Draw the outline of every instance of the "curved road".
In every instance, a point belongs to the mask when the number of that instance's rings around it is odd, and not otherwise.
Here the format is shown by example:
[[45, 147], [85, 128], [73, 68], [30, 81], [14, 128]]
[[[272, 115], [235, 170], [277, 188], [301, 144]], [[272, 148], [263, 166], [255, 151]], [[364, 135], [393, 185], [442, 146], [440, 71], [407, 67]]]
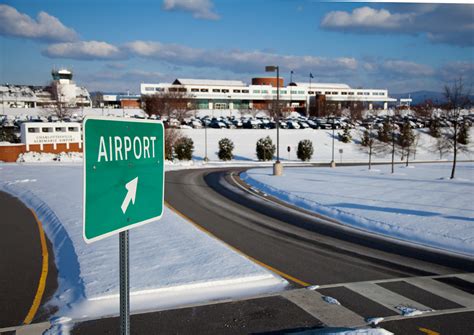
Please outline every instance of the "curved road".
[[420, 251], [414, 248], [398, 246], [375, 239], [370, 236], [361, 236], [345, 229], [339, 229], [315, 217], [287, 207], [261, 200], [235, 186], [231, 173], [238, 173], [239, 169], [187, 170], [168, 172], [166, 176], [165, 198], [170, 206], [223, 241], [281, 274], [297, 285], [320, 285], [384, 279], [402, 277], [457, 273], [474, 269], [473, 260], [463, 260]]
[[[20, 200], [0, 191], [0, 211], [1, 215], [0, 228], [0, 328], [19, 326], [25, 323], [44, 321], [54, 312], [43, 307], [44, 303], [48, 301], [57, 288], [57, 272], [50, 242], [45, 238], [46, 247], [48, 251], [48, 265], [46, 274], [42, 273], [43, 260], [42, 253], [42, 246], [38, 222], [32, 212]], [[38, 289], [41, 277], [44, 281], [44, 289]]]

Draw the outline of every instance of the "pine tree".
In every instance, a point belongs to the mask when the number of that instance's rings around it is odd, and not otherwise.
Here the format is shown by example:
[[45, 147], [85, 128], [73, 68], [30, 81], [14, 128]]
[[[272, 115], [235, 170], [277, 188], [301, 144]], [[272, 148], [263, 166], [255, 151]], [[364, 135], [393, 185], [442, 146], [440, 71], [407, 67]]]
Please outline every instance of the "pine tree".
[[177, 140], [174, 147], [174, 151], [176, 156], [179, 160], [191, 160], [192, 158], [192, 154], [194, 150], [194, 144], [191, 138], [187, 137], [181, 137], [181, 138]]
[[361, 141], [361, 145], [367, 147], [370, 145], [371, 138], [369, 130], [366, 129], [363, 134]]
[[231, 140], [227, 138], [222, 138], [218, 143], [219, 148], [218, 155], [219, 159], [225, 161], [233, 159], [233, 155], [232, 152], [234, 148], [234, 144]]
[[391, 141], [392, 137], [392, 126], [389, 119], [388, 118], [384, 121], [382, 129], [379, 130], [378, 135], [378, 140], [382, 142], [387, 143]]
[[339, 133], [338, 134], [339, 141], [341, 141], [344, 143], [349, 143], [352, 139], [352, 137], [350, 133], [350, 127], [347, 125], [346, 125], [343, 130], [343, 134]]
[[309, 140], [301, 140], [298, 144], [297, 152], [297, 156], [300, 160], [305, 161], [309, 161], [311, 158], [314, 152], [313, 146], [311, 141]]
[[[415, 136], [409, 122], [404, 122], [401, 131], [399, 138], [399, 144], [401, 148], [407, 155], [406, 166], [408, 166], [409, 157], [410, 155], [410, 151], [413, 145], [415, 140]], [[403, 158], [403, 153], [402, 155], [402, 160]]]
[[263, 138], [261, 138], [257, 141], [256, 148], [256, 152], [258, 160], [264, 161], [271, 160], [273, 157], [276, 148], [271, 139], [268, 135], [267, 137]]

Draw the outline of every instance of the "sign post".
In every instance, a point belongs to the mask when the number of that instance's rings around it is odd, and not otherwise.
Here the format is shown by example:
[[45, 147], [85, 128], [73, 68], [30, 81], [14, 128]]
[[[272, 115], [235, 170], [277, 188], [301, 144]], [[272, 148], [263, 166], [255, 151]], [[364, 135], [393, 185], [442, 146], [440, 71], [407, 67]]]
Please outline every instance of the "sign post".
[[159, 121], [95, 117], [88, 117], [83, 122], [84, 158], [83, 236], [86, 243], [91, 243], [119, 233], [120, 251], [120, 322], [121, 334], [130, 334], [129, 300], [129, 229], [160, 219], [163, 213], [164, 195], [164, 125]]
[[130, 335], [130, 315], [129, 292], [129, 233], [127, 229], [126, 231], [120, 232], [119, 236], [120, 250], [120, 293], [120, 330], [122, 335]]

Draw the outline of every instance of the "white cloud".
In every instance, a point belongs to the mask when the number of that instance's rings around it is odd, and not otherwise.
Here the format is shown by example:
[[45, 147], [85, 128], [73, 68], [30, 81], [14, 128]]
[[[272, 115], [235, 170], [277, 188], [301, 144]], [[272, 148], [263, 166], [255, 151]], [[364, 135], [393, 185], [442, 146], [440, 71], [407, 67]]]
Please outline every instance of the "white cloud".
[[326, 14], [321, 23], [322, 28], [337, 29], [352, 28], [367, 29], [381, 29], [392, 30], [401, 28], [403, 25], [408, 24], [414, 19], [415, 15], [414, 13], [404, 14], [391, 14], [388, 10], [382, 9], [379, 10], [368, 7], [355, 8], [351, 13], [343, 11], [333, 11]]
[[184, 11], [191, 12], [195, 18], [202, 19], [212, 20], [216, 20], [220, 18], [218, 14], [214, 12], [213, 7], [213, 3], [209, 0], [163, 0], [163, 9], [167, 11]]
[[96, 41], [80, 41], [78, 42], [72, 42], [52, 44], [42, 51], [44, 55], [51, 58], [63, 58], [81, 60], [109, 60], [126, 58], [119, 48], [106, 42]]
[[160, 60], [168, 62], [172, 64], [193, 66], [218, 68], [235, 72], [245, 72], [250, 73], [263, 72], [265, 66], [272, 64], [279, 65], [282, 70], [309, 71], [335, 72], [339, 73], [356, 70], [357, 66], [357, 62], [354, 58], [344, 57], [330, 59], [321, 57], [309, 56], [281, 55], [273, 53], [258, 51], [244, 51], [236, 50], [226, 51], [198, 49], [176, 44], [164, 44], [159, 42], [147, 41], [136, 41], [126, 44], [124, 47], [130, 55]]
[[386, 9], [375, 9], [367, 6], [354, 9], [352, 12], [340, 11], [333, 11], [326, 14], [320, 24], [323, 29], [335, 31], [340, 31], [354, 33], [373, 33], [371, 34], [389, 33], [410, 34], [412, 35], [423, 34], [433, 43], [442, 43], [460, 46], [470, 46], [474, 45], [474, 25], [472, 20], [473, 16], [474, 6], [454, 4], [447, 5], [431, 4], [410, 4], [410, 5], [391, 7], [403, 11], [398, 13], [392, 12]]
[[0, 5], [0, 35], [20, 37], [32, 39], [36, 39], [51, 42], [75, 41], [78, 37], [77, 33], [72, 29], [65, 26], [55, 17], [43, 11], [39, 13], [36, 20], [25, 14], [20, 13], [13, 7], [6, 5]]
[[440, 69], [439, 76], [441, 81], [446, 82], [450, 84], [455, 80], [457, 80], [462, 77], [465, 83], [472, 89], [474, 84], [474, 63], [466, 61], [459, 61], [455, 62], [451, 62], [447, 63]]
[[147, 71], [139, 69], [119, 70], [109, 71], [111, 70], [77, 73], [76, 76], [80, 82], [87, 83], [87, 87], [90, 91], [113, 92], [127, 92], [125, 91], [135, 92], [139, 91], [140, 83], [147, 81], [148, 82], [160, 82], [164, 80], [171, 80], [160, 72], [152, 71]]
[[413, 62], [409, 61], [397, 60], [388, 60], [381, 63], [381, 68], [384, 73], [395, 75], [399, 75], [409, 77], [415, 77], [432, 76], [434, 73], [434, 69], [426, 65]]

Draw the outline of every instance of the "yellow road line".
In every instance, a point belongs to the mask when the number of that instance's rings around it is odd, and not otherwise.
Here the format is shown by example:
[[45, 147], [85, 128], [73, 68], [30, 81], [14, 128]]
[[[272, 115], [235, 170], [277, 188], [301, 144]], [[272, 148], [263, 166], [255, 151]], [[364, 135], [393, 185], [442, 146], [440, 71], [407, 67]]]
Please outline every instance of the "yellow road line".
[[31, 211], [37, 223], [39, 232], [42, 252], [42, 267], [41, 274], [36, 294], [31, 307], [23, 323], [26, 324], [30, 324], [35, 316], [41, 302], [44, 293], [48, 271], [48, 261], [49, 257], [47, 248], [45, 235], [43, 230], [42, 225], [35, 212], [32, 209]]
[[419, 328], [420, 331], [425, 333], [429, 335], [440, 335], [440, 333], [431, 330], [426, 328]]
[[223, 241], [217, 237], [212, 233], [203, 227], [196, 223], [191, 219], [187, 216], [176, 209], [171, 205], [165, 201], [165, 205], [176, 213], [183, 218], [188, 221], [198, 229], [212, 237], [219, 240], [231, 249], [243, 256], [265, 268], [283, 277], [300, 285], [304, 287], [312, 285], [305, 282], [270, 266], [242, 252], [242, 251]]

